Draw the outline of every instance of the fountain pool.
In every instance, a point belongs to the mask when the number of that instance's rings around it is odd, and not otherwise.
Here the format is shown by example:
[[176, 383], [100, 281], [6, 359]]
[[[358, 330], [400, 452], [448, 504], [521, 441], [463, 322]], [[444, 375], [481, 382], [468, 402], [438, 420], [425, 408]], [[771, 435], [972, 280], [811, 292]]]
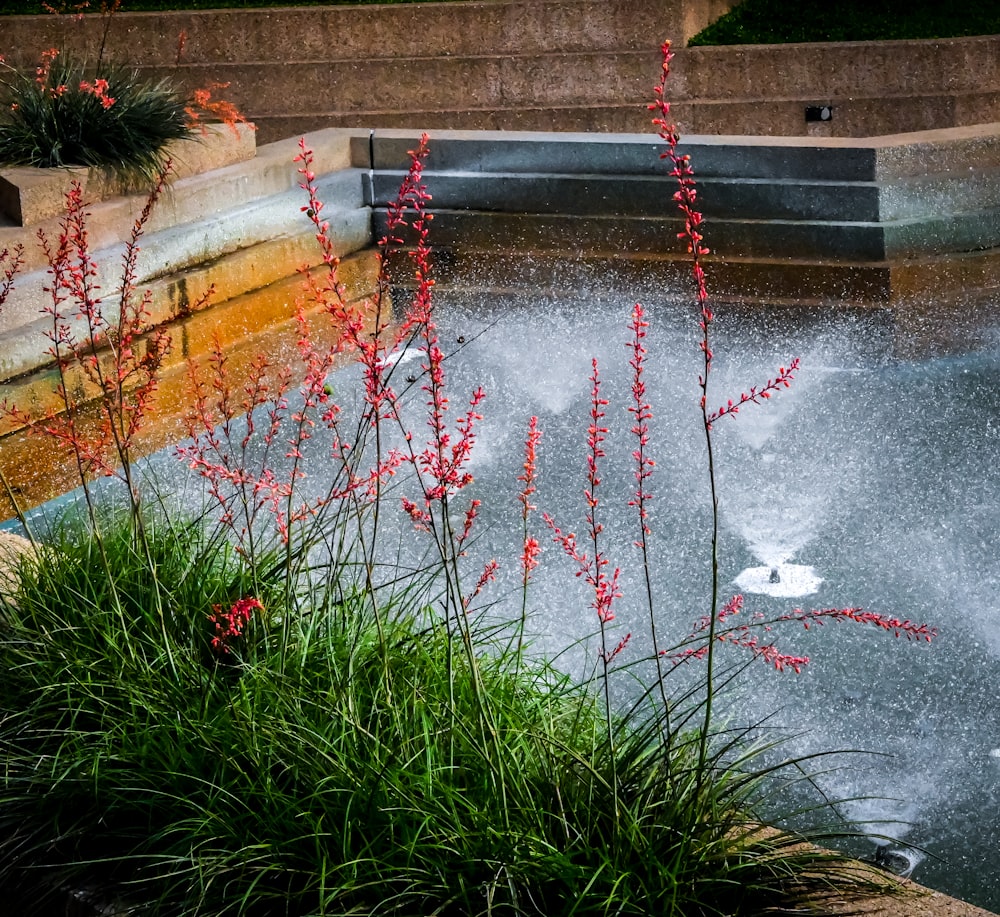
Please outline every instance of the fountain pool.
[[[722, 521], [721, 569], [723, 596], [745, 591], [748, 609], [777, 615], [793, 609], [854, 606], [934, 625], [941, 631], [934, 644], [906, 644], [861, 625], [831, 625], [806, 632], [795, 625], [775, 635], [783, 651], [812, 657], [802, 674], [777, 673], [756, 663], [737, 681], [727, 700], [729, 717], [741, 722], [768, 721], [790, 735], [782, 750], [788, 756], [837, 749], [861, 751], [821, 763], [823, 791], [846, 801], [840, 811], [856, 828], [921, 848], [907, 859], [918, 882], [1000, 911], [1000, 818], [994, 805], [1000, 780], [1000, 626], [995, 601], [1000, 579], [1000, 335], [985, 332], [976, 350], [913, 362], [893, 356], [893, 333], [884, 314], [847, 311], [807, 314], [723, 310], [716, 325], [714, 398], [721, 404], [799, 355], [802, 366], [792, 389], [715, 427]], [[447, 364], [453, 396], [481, 382], [488, 394], [473, 466], [484, 507], [512, 507], [526, 419], [538, 414], [541, 428], [538, 504], [568, 530], [582, 525], [590, 356], [600, 360], [610, 432], [602, 487], [612, 561], [624, 570], [616, 626], [636, 634], [626, 653], [648, 652], [634, 530], [626, 505], [632, 489], [627, 326], [632, 301], [611, 295], [581, 295], [537, 301], [513, 296], [440, 298], [441, 338], [457, 351]], [[695, 316], [683, 306], [647, 300], [650, 396], [655, 457], [651, 542], [660, 630], [681, 640], [707, 608], [709, 503], [695, 382], [699, 359]], [[557, 547], [550, 543], [531, 596], [537, 640], [552, 653], [594, 632], [588, 594]], [[482, 552], [504, 559], [519, 556], [517, 516], [486, 512]], [[755, 569], [779, 572], [779, 584], [755, 581]], [[516, 593], [516, 569], [506, 585]]]
[[[905, 844], [920, 848], [905, 861], [920, 883], [1000, 911], [1000, 816], [993, 804], [1000, 781], [1000, 632], [995, 604], [1000, 577], [1000, 334], [986, 329], [972, 351], [908, 361], [895, 357], [891, 315], [876, 311], [722, 310], [715, 327], [714, 399], [721, 404], [799, 355], [802, 367], [791, 390], [718, 423], [715, 433], [722, 519], [721, 574], [724, 598], [742, 590], [749, 610], [779, 615], [792, 609], [855, 606], [936, 626], [941, 634], [932, 645], [899, 643], [880, 631], [847, 624], [804, 630], [794, 623], [775, 635], [782, 651], [812, 657], [802, 674], [777, 673], [756, 662], [725, 695], [726, 716], [736, 723], [767, 722], [788, 736], [780, 749], [788, 756], [838, 749], [851, 752], [823, 762], [819, 784], [858, 830], [895, 840], [887, 852], [899, 860]], [[507, 562], [490, 600], [517, 600], [520, 527], [515, 497], [527, 419], [537, 414], [542, 430], [537, 503], [568, 530], [581, 525], [591, 356], [600, 362], [610, 431], [601, 490], [612, 561], [623, 568], [616, 626], [636, 634], [622, 661], [648, 653], [633, 518], [626, 505], [633, 488], [626, 340], [632, 300], [603, 291], [558, 295], [440, 293], [438, 319], [453, 403], [480, 383], [488, 393], [472, 462], [474, 496], [482, 500], [481, 534], [472, 564], [491, 556]], [[698, 333], [694, 313], [675, 298], [645, 299], [649, 327], [647, 372], [655, 459], [650, 537], [659, 629], [669, 638], [683, 639], [707, 609], [709, 510], [704, 446], [697, 409]], [[536, 533], [547, 548], [530, 594], [531, 626], [537, 645], [575, 667], [593, 664], [595, 623], [586, 591], [537, 518]], [[187, 495], [196, 484], [168, 448], [150, 460], [159, 480]], [[399, 514], [402, 549], [419, 553], [423, 546]], [[348, 368], [335, 377], [334, 389], [348, 397], [356, 380]], [[406, 353], [402, 370], [419, 375], [419, 362]], [[874, 840], [856, 852], [873, 854]]]

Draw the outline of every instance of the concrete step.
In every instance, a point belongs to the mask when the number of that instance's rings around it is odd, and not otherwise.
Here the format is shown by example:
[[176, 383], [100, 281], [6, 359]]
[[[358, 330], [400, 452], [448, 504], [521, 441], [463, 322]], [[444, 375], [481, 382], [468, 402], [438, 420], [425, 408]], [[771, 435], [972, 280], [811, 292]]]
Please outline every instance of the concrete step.
[[[679, 102], [673, 105], [673, 115], [689, 132], [697, 134], [718, 134], [765, 133], [769, 135], [831, 137], [864, 137], [983, 124], [1000, 120], [1000, 89], [952, 94], [916, 94], [904, 96], [857, 94], [849, 96], [806, 94], [795, 99], [755, 100], [733, 100], [699, 99], [695, 102]], [[832, 118], [825, 122], [806, 122], [807, 107], [832, 107]]]
[[[186, 65], [253, 63], [269, 61], [347, 61], [437, 55], [452, 57], [481, 55], [485, 51], [500, 56], [554, 52], [656, 49], [668, 36], [678, 46], [732, 3], [679, 0], [483, 0], [465, 3], [434, 3], [185, 12], [118, 13], [111, 20], [106, 43], [117, 58], [136, 66], [178, 64], [178, 36], [184, 35], [179, 57]], [[95, 59], [103, 38], [105, 23], [100, 16], [43, 16], [3, 17], [5, 53], [14, 66], [33, 66], [41, 49], [57, 45]], [[657, 27], [638, 27], [656, 21]]]
[[356, 128], [359, 124], [372, 129], [451, 130], [457, 125], [468, 131], [546, 131], [556, 129], [569, 132], [630, 133], [648, 133], [651, 129], [651, 117], [645, 107], [630, 103], [617, 105], [596, 105], [580, 104], [544, 107], [520, 105], [514, 107], [458, 108], [427, 110], [417, 106], [401, 110], [371, 110], [359, 112], [318, 111], [298, 114], [256, 115], [254, 119], [260, 139], [298, 136], [322, 128]]
[[685, 48], [677, 53], [672, 69], [671, 96], [679, 101], [694, 99], [743, 100], [868, 96], [899, 97], [921, 94], [976, 92], [1000, 87], [1000, 35], [949, 39], [876, 42], [842, 42]]
[[[653, 49], [634, 51], [591, 51], [509, 55], [490, 52], [474, 55], [399, 57], [391, 59], [315, 60], [278, 62], [218, 63], [212, 67], [213, 79], [230, 84], [225, 93], [252, 121], [262, 116], [285, 114], [297, 103], [289, 97], [289, 86], [294, 86], [294, 98], [312, 110], [360, 114], [375, 109], [405, 111], [415, 108], [430, 110], [454, 108], [457, 99], [463, 108], [508, 108], [522, 105], [542, 107], [576, 104], [634, 104], [641, 111], [651, 97], [651, 88], [659, 63], [659, 53]], [[192, 90], [204, 82], [205, 76], [201, 66], [183, 65], [178, 68], [154, 68], [144, 71], [155, 77], [170, 75]]]
[[[433, 267], [436, 289], [543, 290], [586, 295], [598, 291], [626, 291], [638, 300], [669, 295], [693, 302], [695, 290], [689, 258], [681, 252], [657, 254], [614, 251], [577, 253], [570, 250], [507, 250], [502, 258], [488, 249], [435, 249]], [[740, 301], [853, 303], [887, 307], [895, 294], [890, 263], [866, 263], [834, 264], [796, 259], [732, 259], [720, 260], [709, 257], [705, 262], [706, 283], [714, 300]], [[394, 283], [403, 287], [412, 286], [412, 265], [406, 257], [398, 256], [390, 263]]]
[[[709, 179], [767, 179], [848, 182], [882, 182], [913, 177], [924, 178], [1000, 168], [1000, 133], [994, 124], [917, 133], [867, 138], [819, 138], [717, 135], [688, 135], [682, 139], [677, 153], [690, 156], [698, 181]], [[479, 132], [443, 131], [433, 134], [426, 168], [436, 173], [461, 172], [485, 172], [664, 176], [669, 170], [660, 157], [667, 150], [664, 141], [653, 135], [610, 136], [541, 132]], [[419, 137], [419, 130], [385, 130], [374, 133], [374, 163], [369, 163], [369, 132], [358, 130], [351, 136], [351, 161], [355, 166], [400, 173], [408, 167], [409, 153]]]
[[[689, 138], [681, 152], [691, 155], [699, 176], [698, 205], [710, 224], [710, 246], [722, 257], [823, 259], [846, 262], [912, 258], [931, 252], [983, 249], [1000, 245], [1000, 167], [945, 170], [969, 157], [996, 158], [1000, 153], [1000, 133], [993, 127], [870, 141], [749, 141], [744, 138]], [[464, 246], [500, 250], [506, 246], [541, 251], [565, 250], [570, 239], [577, 249], [654, 254], [674, 251], [682, 220], [671, 200], [676, 187], [659, 158], [663, 145], [646, 136], [589, 137], [584, 135], [501, 134], [472, 137], [459, 132], [436, 135], [422, 176], [432, 194], [436, 245], [445, 248]], [[404, 132], [377, 133], [353, 138], [352, 162], [365, 163], [373, 151], [375, 171], [369, 188], [378, 207], [392, 198], [403, 174], [400, 167], [418, 138]], [[924, 169], [941, 168], [940, 172], [914, 176], [918, 161]]]

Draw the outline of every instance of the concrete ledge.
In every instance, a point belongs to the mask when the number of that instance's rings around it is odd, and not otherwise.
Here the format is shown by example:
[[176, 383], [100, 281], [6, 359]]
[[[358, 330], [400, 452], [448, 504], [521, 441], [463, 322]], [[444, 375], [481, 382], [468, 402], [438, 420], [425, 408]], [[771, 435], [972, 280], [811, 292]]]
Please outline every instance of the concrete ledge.
[[[100, 168], [74, 167], [59, 169], [42, 169], [15, 166], [0, 169], [0, 216], [5, 216], [17, 226], [34, 226], [64, 213], [66, 194], [74, 181], [80, 184], [87, 200], [94, 204], [122, 194], [121, 184]], [[201, 135], [190, 140], [173, 142], [168, 148], [171, 164], [170, 182], [175, 182], [194, 175], [253, 159], [256, 147], [253, 125], [237, 124], [232, 127], [216, 124], [206, 125]]]
[[[149, 324], [164, 323], [187, 310], [214, 286], [214, 302], [222, 302], [296, 274], [300, 268], [316, 264], [320, 257], [313, 224], [302, 211], [307, 197], [299, 186], [298, 141], [293, 140], [262, 146], [254, 158], [175, 180], [154, 211], [142, 241], [136, 281], [139, 290], [151, 290]], [[0, 379], [24, 374], [48, 362], [46, 329], [52, 323], [43, 310], [52, 297], [44, 291], [50, 281], [47, 262], [35, 237], [37, 229], [54, 239], [58, 233], [58, 217], [52, 217], [34, 228], [0, 226], [0, 248], [24, 245], [26, 264], [0, 314]], [[307, 138], [314, 154], [313, 167], [338, 254], [345, 255], [369, 247], [372, 239], [370, 211], [362, 199], [362, 171], [350, 167], [350, 132], [324, 132]], [[146, 198], [128, 195], [88, 204], [88, 236], [108, 314], [112, 317], [117, 306], [123, 245]]]
[[[995, 123], [857, 138], [754, 135], [683, 135], [679, 152], [690, 154], [698, 179], [724, 177], [859, 181], [874, 181], [1000, 166], [1000, 130]], [[653, 133], [610, 135], [588, 133], [436, 130], [427, 164], [436, 171], [477, 171], [663, 175], [664, 167], [659, 158], [665, 146]], [[421, 134], [417, 129], [378, 129], [374, 168], [401, 171], [407, 166], [407, 154]], [[357, 130], [350, 140], [351, 163], [360, 167], [369, 167], [368, 130]]]
[[[837, 262], [871, 262], [1000, 247], [1000, 124], [858, 140], [845, 138], [687, 137], [679, 151], [690, 155], [699, 181], [699, 206], [711, 222], [713, 249], [719, 257], [812, 259]], [[541, 251], [565, 250], [662, 253], [674, 250], [680, 220], [671, 202], [674, 184], [659, 158], [664, 144], [649, 135], [606, 135], [434, 132], [424, 176], [432, 192], [437, 246], [526, 247]], [[372, 156], [374, 205], [381, 208], [392, 196], [419, 136], [415, 131], [377, 131], [372, 138], [357, 135], [351, 139], [351, 160], [363, 168]]]
[[[270, 196], [286, 193], [301, 195], [299, 165], [293, 160], [299, 150], [297, 138], [259, 147], [254, 157], [231, 165], [178, 179], [171, 184], [155, 210], [148, 226], [149, 234], [176, 226], [208, 219]], [[88, 223], [91, 247], [96, 251], [111, 248], [126, 239], [145, 202], [145, 195], [128, 195], [104, 199], [89, 207], [91, 213]], [[358, 132], [326, 131], [310, 135], [309, 140], [314, 149], [314, 171], [322, 177], [350, 166], [350, 138]], [[0, 249], [23, 243], [26, 257], [25, 273], [46, 268], [45, 258], [36, 243], [36, 231], [40, 230], [52, 239], [58, 235], [58, 217], [53, 217], [32, 228], [0, 226]], [[359, 187], [344, 204], [351, 207], [362, 206]], [[0, 312], [0, 331], [4, 326], [4, 317]], [[303, 226], [309, 222], [302, 217]]]

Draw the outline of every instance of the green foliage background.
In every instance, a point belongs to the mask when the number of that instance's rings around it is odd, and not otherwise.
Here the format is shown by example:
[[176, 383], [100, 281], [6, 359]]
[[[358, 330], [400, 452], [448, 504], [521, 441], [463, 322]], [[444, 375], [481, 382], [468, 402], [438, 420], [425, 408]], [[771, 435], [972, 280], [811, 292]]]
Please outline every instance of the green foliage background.
[[802, 42], [916, 39], [928, 39], [1000, 33], [1000, 5], [993, 0], [971, 0], [961, 3], [950, 0], [842, 0], [834, 4], [827, 0], [746, 0], [690, 40], [689, 45], [724, 45]]

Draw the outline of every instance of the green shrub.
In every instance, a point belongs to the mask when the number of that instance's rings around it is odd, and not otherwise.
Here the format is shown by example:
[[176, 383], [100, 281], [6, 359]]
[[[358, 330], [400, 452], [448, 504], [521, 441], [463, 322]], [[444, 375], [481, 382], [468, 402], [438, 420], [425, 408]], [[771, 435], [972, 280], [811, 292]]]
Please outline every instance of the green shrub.
[[238, 600], [252, 584], [240, 559], [197, 526], [146, 522], [141, 536], [128, 513], [96, 532], [63, 530], [54, 547], [23, 563], [20, 586], [0, 604], [0, 750], [7, 773], [0, 787], [0, 885], [22, 914], [34, 913], [64, 889], [98, 886], [155, 914], [728, 914], [745, 905], [793, 901], [799, 871], [831, 865], [821, 853], [787, 851], [788, 835], [760, 836], [752, 812], [764, 782], [733, 738], [711, 759], [712, 780], [698, 775], [697, 729], [664, 746], [660, 719], [640, 713], [615, 718], [616, 744], [609, 747], [598, 683], [575, 684], [547, 664], [511, 653], [505, 631], [479, 632], [474, 666], [457, 650], [438, 617], [403, 598], [377, 627], [367, 596], [306, 595], [294, 610], [272, 594], [228, 656], [211, 652], [212, 610]]
[[975, 0], [960, 5], [932, 0], [847, 0], [834, 4], [821, 0], [745, 0], [728, 13], [689, 40], [690, 46], [806, 42], [914, 39], [928, 39], [1000, 33], [1000, 8], [991, 0]]

